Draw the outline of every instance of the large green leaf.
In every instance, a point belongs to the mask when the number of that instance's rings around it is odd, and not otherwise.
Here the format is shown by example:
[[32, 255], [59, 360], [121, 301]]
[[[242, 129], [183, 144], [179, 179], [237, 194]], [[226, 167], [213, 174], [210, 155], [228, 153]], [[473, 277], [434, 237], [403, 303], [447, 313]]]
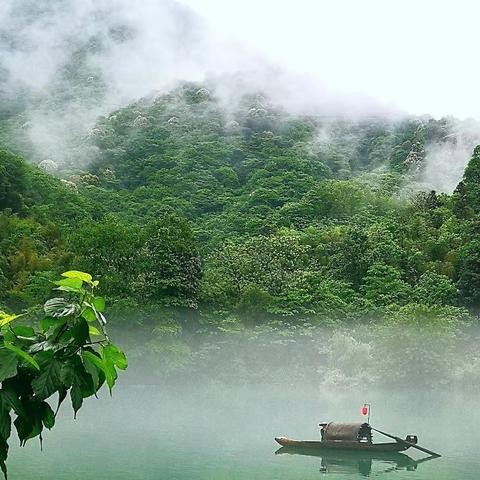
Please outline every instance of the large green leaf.
[[49, 362], [42, 366], [41, 370], [37, 377], [31, 381], [32, 388], [37, 397], [41, 399], [45, 399], [49, 397], [59, 389], [63, 387], [63, 383], [61, 377], [61, 373], [62, 363], [53, 357]]
[[105, 380], [105, 369], [103, 361], [98, 355], [90, 351], [83, 351], [82, 356], [86, 371], [91, 375], [94, 384], [95, 390], [99, 389]]
[[14, 376], [17, 374], [18, 356], [12, 351], [5, 348], [0, 348], [0, 382], [2, 382], [6, 379]]
[[91, 352], [86, 351], [82, 353], [84, 359], [89, 361], [104, 373], [106, 381], [111, 393], [113, 387], [117, 378], [117, 373], [115, 369], [114, 363], [110, 361], [105, 361], [103, 354], [101, 358]]
[[95, 321], [97, 317], [93, 308], [89, 306], [82, 311], [82, 317], [86, 319], [86, 320], [90, 322]]
[[[71, 386], [73, 382], [74, 370], [75, 366], [74, 365], [73, 358], [69, 359], [62, 364], [60, 374], [60, 378], [62, 385], [62, 389], [68, 390]], [[60, 397], [62, 392], [60, 388], [59, 393]]]
[[26, 403], [27, 416], [18, 416], [14, 422], [21, 445], [25, 444], [26, 440], [37, 436], [43, 431], [43, 422], [42, 424], [43, 414], [41, 405], [37, 400], [33, 400]]
[[89, 325], [89, 334], [92, 335], [97, 336], [101, 336], [102, 334], [97, 328], [91, 325]]
[[61, 405], [67, 396], [68, 390], [64, 388], [60, 388], [58, 392], [58, 399], [57, 404], [56, 411], [57, 413]]
[[0, 404], [9, 410], [12, 408], [16, 415], [21, 416], [26, 416], [27, 414], [21, 400], [20, 399], [17, 394], [12, 387], [3, 384], [2, 389], [0, 389]]
[[13, 333], [9, 328], [4, 328], [4, 329], [0, 331], [0, 335], [1, 333], [3, 336], [3, 341], [10, 342], [10, 343], [15, 342], [16, 338], [15, 337], [14, 331]]
[[74, 341], [77, 346], [81, 346], [85, 344], [89, 338], [89, 326], [85, 319], [79, 317], [75, 322], [71, 328], [70, 328], [66, 334], [66, 337], [71, 337]]
[[55, 422], [55, 414], [48, 403], [44, 402], [43, 402], [42, 406], [43, 414], [43, 423], [46, 428], [50, 429], [54, 426]]
[[9, 409], [4, 405], [0, 405], [0, 436], [3, 440], [7, 440], [10, 436], [11, 430], [11, 417], [9, 411]]
[[125, 355], [123, 351], [121, 351], [118, 347], [113, 344], [109, 344], [102, 347], [102, 356], [106, 362], [112, 363], [121, 370], [125, 370], [128, 366], [128, 362]]
[[103, 366], [103, 370], [105, 374], [107, 384], [109, 388], [110, 392], [110, 394], [112, 393], [112, 389], [118, 376], [114, 364], [111, 362], [106, 362], [105, 359], [102, 353]]
[[35, 368], [35, 369], [40, 370], [40, 367], [35, 359], [30, 355], [24, 351], [20, 348], [8, 342], [5, 342], [4, 344], [6, 348], [10, 350], [15, 353], [29, 364]]
[[40, 325], [42, 329], [42, 330], [45, 334], [51, 327], [56, 328], [64, 324], [66, 320], [65, 318], [55, 318], [50, 316], [46, 316], [40, 321]]
[[69, 316], [75, 314], [79, 307], [77, 304], [74, 304], [61, 297], [57, 297], [49, 300], [44, 304], [44, 310], [47, 315], [58, 318], [59, 317], [64, 317]]
[[81, 279], [77, 278], [65, 278], [54, 282], [54, 284], [60, 287], [67, 287], [72, 289], [75, 291], [79, 291], [83, 285], [83, 281]]
[[92, 302], [95, 308], [98, 312], [103, 312], [105, 309], [105, 301], [103, 297], [95, 297]]
[[92, 277], [90, 274], [78, 271], [69, 271], [62, 273], [63, 278], [64, 277], [74, 279], [79, 279], [87, 283], [91, 283], [92, 281]]
[[74, 416], [75, 418], [78, 411], [82, 406], [83, 404], [83, 398], [82, 391], [81, 387], [79, 383], [75, 383], [72, 387], [70, 391], [70, 395], [72, 407], [74, 411]]
[[14, 315], [16, 314], [10, 315], [5, 314], [2, 312], [0, 312], [0, 328], [6, 325], [7, 325], [16, 319], [19, 318], [20, 315]]
[[124, 353], [120, 350], [114, 344], [109, 344], [101, 347], [101, 355], [103, 362], [103, 370], [105, 374], [107, 384], [111, 393], [116, 380], [118, 376], [115, 367], [122, 369], [126, 369], [128, 364]]
[[36, 337], [36, 335], [35, 331], [32, 327], [24, 326], [16, 326], [12, 328], [12, 329], [16, 337], [21, 337], [25, 340], [35, 341]]
[[16, 418], [14, 422], [21, 445], [24, 445], [27, 440], [40, 435], [43, 429], [43, 420], [47, 413], [45, 402], [35, 397], [30, 397], [23, 400], [25, 415], [21, 415]]
[[89, 351], [83, 351], [82, 354], [83, 357], [95, 365], [99, 368], [103, 370], [104, 366], [104, 364], [103, 359], [98, 356], [95, 354]]
[[82, 363], [78, 364], [73, 371], [73, 377], [72, 386], [70, 391], [70, 395], [75, 416], [81, 407], [83, 403], [83, 398], [89, 397], [95, 393], [95, 389], [93, 380], [91, 375], [86, 371]]

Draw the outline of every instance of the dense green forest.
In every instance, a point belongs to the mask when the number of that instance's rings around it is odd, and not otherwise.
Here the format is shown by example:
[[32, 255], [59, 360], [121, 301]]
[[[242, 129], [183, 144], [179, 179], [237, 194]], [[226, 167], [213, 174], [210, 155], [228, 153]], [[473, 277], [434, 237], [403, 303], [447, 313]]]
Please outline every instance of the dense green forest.
[[113, 307], [118, 322], [144, 319], [160, 320], [160, 329], [172, 332], [189, 326], [233, 331], [258, 325], [327, 325], [355, 320], [398, 323], [452, 323], [473, 321], [480, 305], [480, 148], [475, 149], [462, 179], [452, 196], [422, 190], [420, 180], [428, 144], [452, 142], [451, 119], [408, 118], [401, 120], [309, 117], [289, 114], [259, 94], [245, 95], [228, 108], [211, 87], [186, 83], [170, 92], [141, 100], [101, 118], [77, 147], [80, 152], [90, 151], [89, 163], [78, 163], [74, 152], [67, 152], [64, 161], [36, 158], [19, 124], [25, 120], [19, 108], [1, 109], [0, 138], [5, 148], [0, 153], [0, 309], [17, 311], [34, 306], [46, 296], [59, 273], [71, 269], [87, 271], [101, 279], [101, 292]]

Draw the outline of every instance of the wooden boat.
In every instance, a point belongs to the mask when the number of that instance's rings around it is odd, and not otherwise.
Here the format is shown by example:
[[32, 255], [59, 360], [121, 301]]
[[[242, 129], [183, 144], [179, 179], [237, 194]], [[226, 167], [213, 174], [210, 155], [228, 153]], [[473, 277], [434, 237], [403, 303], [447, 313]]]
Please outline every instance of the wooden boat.
[[299, 449], [321, 449], [336, 450], [340, 449], [367, 452], [399, 452], [404, 451], [417, 443], [417, 437], [412, 435], [407, 436], [405, 440], [399, 439], [394, 442], [376, 443], [372, 443], [372, 427], [367, 423], [332, 423], [320, 424], [322, 437], [321, 441], [310, 441], [294, 440], [284, 437], [276, 437], [275, 441], [283, 447]]
[[293, 447], [297, 449], [339, 449], [360, 451], [385, 452], [399, 452], [407, 450], [409, 446], [395, 442], [375, 443], [363, 443], [356, 441], [305, 441], [289, 439], [285, 437], [276, 437], [275, 439], [282, 447]]

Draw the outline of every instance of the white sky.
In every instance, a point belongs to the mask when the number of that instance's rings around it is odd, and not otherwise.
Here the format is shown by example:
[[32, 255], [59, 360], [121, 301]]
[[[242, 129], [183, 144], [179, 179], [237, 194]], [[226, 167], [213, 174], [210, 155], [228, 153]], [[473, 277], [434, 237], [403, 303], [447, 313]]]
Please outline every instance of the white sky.
[[392, 104], [411, 113], [420, 114], [427, 113], [438, 116], [451, 114], [461, 118], [471, 116], [480, 119], [480, 0], [457, 0], [453, 1], [433, 0], [294, 0], [182, 0], [205, 19], [208, 25], [223, 37], [241, 43], [294, 73], [313, 75], [342, 93], [358, 93], [371, 96], [387, 104]]

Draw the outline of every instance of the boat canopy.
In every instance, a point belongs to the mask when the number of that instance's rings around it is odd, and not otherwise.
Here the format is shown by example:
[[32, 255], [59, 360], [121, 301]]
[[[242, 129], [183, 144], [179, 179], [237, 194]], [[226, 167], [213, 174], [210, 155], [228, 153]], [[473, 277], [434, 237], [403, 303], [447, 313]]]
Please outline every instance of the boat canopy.
[[323, 441], [360, 441], [360, 439], [371, 438], [371, 427], [366, 423], [335, 423], [331, 422], [325, 426], [323, 436]]

